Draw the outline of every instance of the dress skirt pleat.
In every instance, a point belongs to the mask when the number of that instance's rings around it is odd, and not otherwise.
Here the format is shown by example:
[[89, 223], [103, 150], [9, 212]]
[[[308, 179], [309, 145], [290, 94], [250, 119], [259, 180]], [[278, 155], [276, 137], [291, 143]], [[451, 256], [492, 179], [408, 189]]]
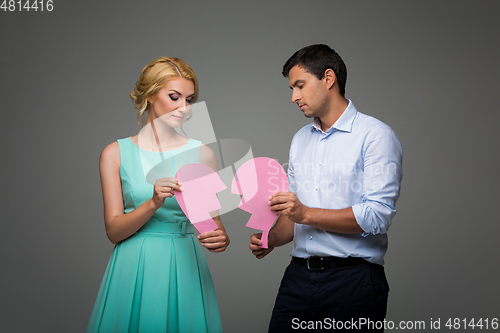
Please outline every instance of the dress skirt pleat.
[[184, 235], [147, 232], [138, 232], [138, 233], [116, 245], [107, 267], [96, 301], [86, 333], [97, 332], [105, 333], [112, 332], [141, 332], [145, 333], [164, 332], [222, 332], [218, 305], [209, 270], [200, 245], [192, 232]]

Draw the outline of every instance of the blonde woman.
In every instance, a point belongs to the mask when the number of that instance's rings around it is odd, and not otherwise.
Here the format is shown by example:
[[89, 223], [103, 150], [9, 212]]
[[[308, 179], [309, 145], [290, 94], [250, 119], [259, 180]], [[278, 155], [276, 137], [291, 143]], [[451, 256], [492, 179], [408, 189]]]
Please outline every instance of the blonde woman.
[[175, 158], [175, 170], [188, 163], [203, 163], [217, 171], [218, 167], [214, 152], [199, 141], [184, 137], [175, 131], [190, 115], [189, 106], [198, 99], [198, 84], [196, 76], [190, 66], [179, 58], [163, 57], [153, 61], [144, 68], [130, 96], [139, 112], [138, 119], [145, 116], [146, 122], [143, 130], [137, 135], [110, 143], [102, 152], [99, 164], [103, 194], [105, 227], [109, 240], [116, 244], [103, 278], [86, 332], [222, 332], [218, 306], [212, 280], [200, 244], [212, 252], [223, 252], [229, 244], [229, 238], [218, 216], [212, 216], [219, 229], [194, 236], [194, 228], [182, 211], [174, 197], [174, 190], [182, 191], [182, 184], [172, 177], [158, 178], [153, 186], [146, 181], [143, 162], [146, 156], [154, 158], [161, 154], [162, 159]]

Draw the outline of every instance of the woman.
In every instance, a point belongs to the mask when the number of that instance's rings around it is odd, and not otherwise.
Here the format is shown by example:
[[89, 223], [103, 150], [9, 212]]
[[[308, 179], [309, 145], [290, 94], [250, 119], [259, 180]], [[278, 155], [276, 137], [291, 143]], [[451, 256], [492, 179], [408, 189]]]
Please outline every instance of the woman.
[[[180, 135], [175, 130], [190, 116], [189, 107], [198, 98], [198, 85], [196, 77], [190, 66], [179, 58], [162, 57], [148, 64], [141, 73], [140, 78], [130, 95], [139, 112], [138, 119], [147, 114], [145, 127], [138, 135], [113, 142], [102, 150], [99, 164], [103, 195], [106, 233], [110, 241], [116, 245], [106, 270], [86, 332], [221, 332], [222, 328], [216, 296], [208, 268], [199, 243], [212, 252], [223, 252], [229, 244], [229, 238], [218, 216], [213, 216], [217, 230], [194, 236], [194, 228], [182, 211], [174, 197], [174, 190], [182, 191], [182, 184], [173, 177], [177, 169], [187, 163], [203, 163], [217, 171], [218, 167], [214, 152], [200, 142]], [[159, 155], [162, 161], [170, 159], [175, 162], [174, 172], [168, 177], [157, 179], [154, 186], [146, 182], [146, 177], [148, 161], [158, 159]]]

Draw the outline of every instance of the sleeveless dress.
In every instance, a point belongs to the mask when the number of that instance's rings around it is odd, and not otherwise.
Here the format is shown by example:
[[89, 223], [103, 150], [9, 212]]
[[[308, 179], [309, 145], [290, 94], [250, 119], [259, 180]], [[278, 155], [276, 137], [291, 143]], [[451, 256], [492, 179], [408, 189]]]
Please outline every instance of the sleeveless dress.
[[[208, 267], [200, 245], [194, 234], [194, 228], [182, 211], [175, 198], [166, 198], [164, 205], [135, 234], [116, 245], [107, 266], [90, 319], [86, 332], [116, 333], [134, 332], [154, 333], [159, 332], [222, 332], [222, 326], [215, 292]], [[184, 164], [200, 162], [200, 150], [201, 142], [191, 139], [182, 147], [176, 150], [161, 153], [144, 150], [135, 145], [130, 138], [118, 140], [121, 159], [120, 173], [124, 203], [124, 212], [128, 213], [153, 196], [153, 186], [146, 182], [141, 161], [141, 154], [150, 154], [153, 160], [163, 153], [163, 158], [172, 157], [175, 162], [175, 171]]]

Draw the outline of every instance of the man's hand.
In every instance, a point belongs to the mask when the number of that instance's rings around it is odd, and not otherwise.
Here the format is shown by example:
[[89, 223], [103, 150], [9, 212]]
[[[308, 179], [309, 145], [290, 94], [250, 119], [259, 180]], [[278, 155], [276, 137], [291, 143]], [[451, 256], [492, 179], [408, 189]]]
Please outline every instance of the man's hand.
[[309, 208], [301, 203], [294, 193], [290, 192], [278, 192], [270, 197], [270, 203], [269, 201], [270, 209], [272, 210], [278, 215], [283, 215], [287, 217], [292, 221], [300, 224], [304, 223], [306, 216], [307, 212]]
[[260, 259], [264, 257], [271, 252], [274, 248], [275, 247], [274, 242], [274, 238], [271, 233], [270, 235], [269, 233], [268, 242], [268, 249], [262, 248], [259, 247], [262, 245], [261, 236], [262, 238], [262, 233], [257, 233], [252, 235], [250, 239], [250, 243], [249, 247], [252, 252], [256, 257], [258, 259]]

